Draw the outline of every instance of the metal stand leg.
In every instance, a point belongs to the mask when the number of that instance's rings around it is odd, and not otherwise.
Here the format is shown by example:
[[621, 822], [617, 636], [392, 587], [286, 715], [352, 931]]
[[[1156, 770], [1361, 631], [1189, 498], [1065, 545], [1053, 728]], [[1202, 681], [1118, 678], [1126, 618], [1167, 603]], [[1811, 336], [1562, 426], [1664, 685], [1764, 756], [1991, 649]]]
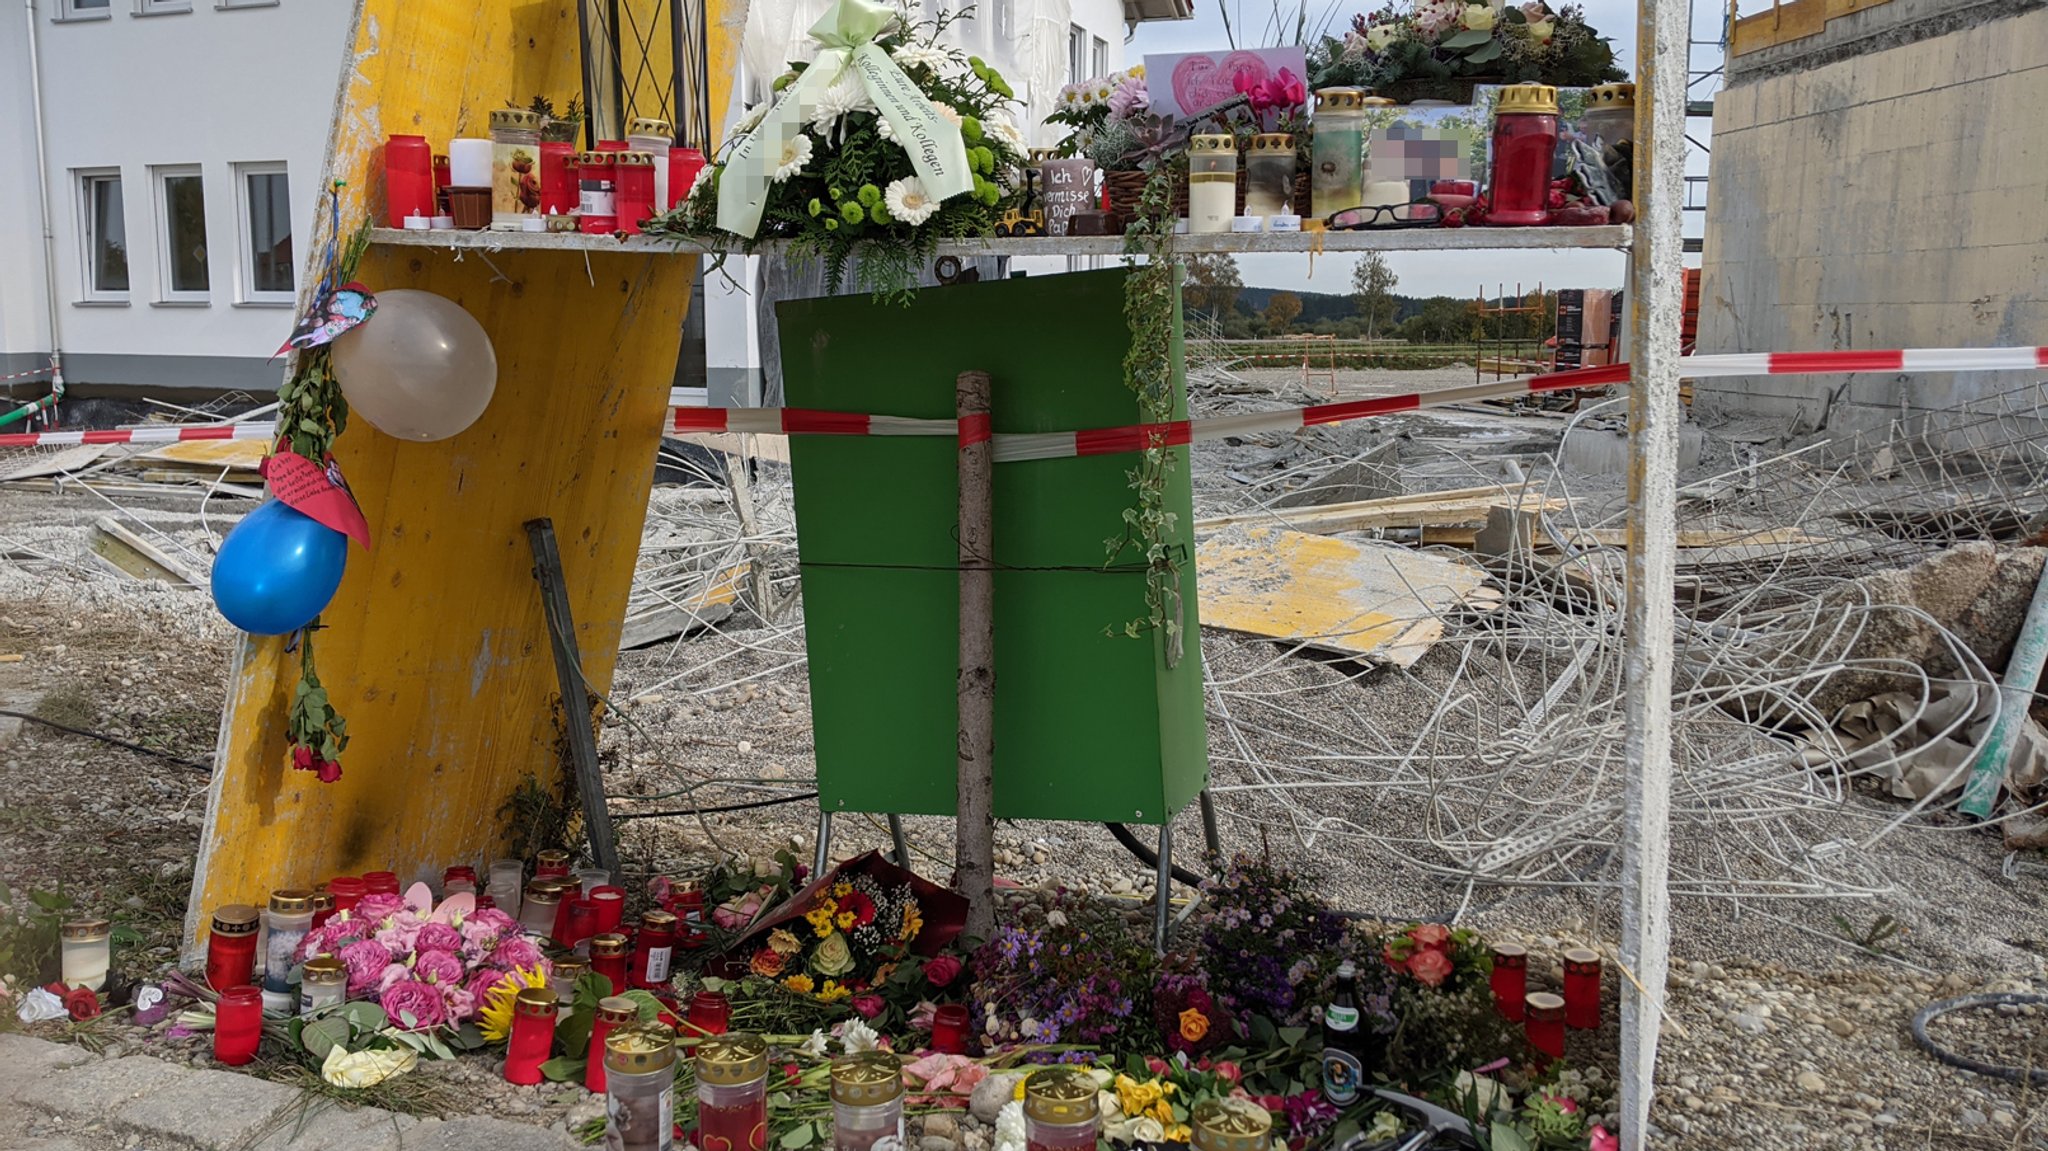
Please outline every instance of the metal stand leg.
[[1161, 825], [1158, 846], [1158, 861], [1155, 891], [1155, 952], [1165, 954], [1170, 907], [1170, 894], [1172, 882], [1172, 825], [1170, 821]]
[[896, 865], [906, 870], [913, 870], [909, 849], [900, 814], [890, 813], [887, 817], [889, 831], [892, 839]]
[[1220, 861], [1223, 853], [1219, 827], [1213, 798], [1209, 790], [1205, 788], [1198, 795], [1206, 849], [1210, 856]]
[[814, 863], [812, 874], [813, 879], [823, 874], [828, 864], [833, 818], [833, 812], [821, 808], [817, 824]]

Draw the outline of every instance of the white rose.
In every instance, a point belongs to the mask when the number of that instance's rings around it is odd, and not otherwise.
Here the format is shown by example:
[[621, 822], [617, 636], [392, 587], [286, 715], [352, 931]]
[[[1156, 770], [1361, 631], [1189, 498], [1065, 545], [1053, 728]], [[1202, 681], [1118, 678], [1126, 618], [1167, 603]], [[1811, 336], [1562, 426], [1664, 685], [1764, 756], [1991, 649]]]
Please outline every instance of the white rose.
[[1384, 52], [1396, 37], [1396, 30], [1391, 25], [1377, 25], [1368, 29], [1365, 35], [1367, 47], [1374, 53]]
[[1486, 4], [1467, 4], [1460, 20], [1464, 28], [1475, 31], [1489, 31], [1494, 28], [1497, 16], [1492, 7]]
[[1547, 43], [1551, 40], [1554, 29], [1554, 20], [1547, 19], [1539, 21], [1531, 22], [1525, 25], [1526, 30], [1529, 35], [1540, 43]]

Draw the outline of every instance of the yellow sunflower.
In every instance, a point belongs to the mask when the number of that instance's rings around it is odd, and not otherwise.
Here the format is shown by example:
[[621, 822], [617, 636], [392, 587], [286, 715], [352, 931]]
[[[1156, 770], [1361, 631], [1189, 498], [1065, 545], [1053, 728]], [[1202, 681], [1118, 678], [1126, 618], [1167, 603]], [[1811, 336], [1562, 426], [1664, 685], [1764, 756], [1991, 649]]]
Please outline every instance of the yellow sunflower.
[[547, 986], [546, 970], [539, 966], [511, 971], [487, 992], [478, 1014], [478, 1028], [486, 1040], [494, 1042], [505, 1040], [510, 1034], [517, 994], [522, 988]]
[[816, 985], [808, 974], [799, 973], [788, 977], [782, 980], [782, 985], [787, 989], [800, 994], [810, 994]]

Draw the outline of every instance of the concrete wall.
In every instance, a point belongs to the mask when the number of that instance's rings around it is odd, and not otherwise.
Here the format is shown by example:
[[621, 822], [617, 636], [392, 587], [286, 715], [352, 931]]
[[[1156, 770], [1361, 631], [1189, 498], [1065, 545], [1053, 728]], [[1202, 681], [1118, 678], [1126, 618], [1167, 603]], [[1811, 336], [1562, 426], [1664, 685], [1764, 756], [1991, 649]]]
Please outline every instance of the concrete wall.
[[[113, 0], [99, 19], [61, 20], [55, 0], [42, 0], [38, 17], [51, 216], [56, 235], [57, 296], [67, 379], [82, 384], [131, 384], [154, 387], [275, 388], [282, 368], [267, 362], [293, 323], [291, 305], [248, 303], [240, 286], [242, 225], [235, 164], [283, 162], [288, 174], [294, 237], [310, 235], [350, 4], [340, 0], [287, 0], [261, 6], [194, 0], [189, 9], [165, 13], [135, 0]], [[41, 364], [49, 349], [31, 105], [26, 23], [18, 5], [0, 25], [0, 245], [0, 365]], [[157, 237], [162, 226], [151, 167], [198, 164], [204, 187], [209, 294], [203, 302], [163, 303]], [[126, 302], [84, 302], [78, 168], [117, 168], [122, 178], [130, 286]], [[302, 268], [308, 253], [295, 245], [293, 261]]]
[[[2048, 7], [2040, 3], [1965, 4], [1947, 0], [1895, 0], [1828, 23], [1822, 33], [1735, 59], [1716, 106], [1698, 350], [1703, 353], [2045, 344], [2048, 336], [2048, 123], [2040, 108], [2048, 89]], [[1790, 433], [1879, 427], [1911, 411], [1945, 408], [2028, 383], [2026, 373], [1777, 377], [1699, 381], [1694, 410], [1703, 417], [1762, 415], [1784, 420]]]

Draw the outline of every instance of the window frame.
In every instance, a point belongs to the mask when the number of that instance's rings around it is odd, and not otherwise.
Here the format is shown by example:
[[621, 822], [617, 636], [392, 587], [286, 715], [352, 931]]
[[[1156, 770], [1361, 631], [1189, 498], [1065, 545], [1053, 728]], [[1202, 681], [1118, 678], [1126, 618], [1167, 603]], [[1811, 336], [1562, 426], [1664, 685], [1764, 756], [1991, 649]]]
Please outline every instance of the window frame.
[[1070, 24], [1068, 38], [1068, 57], [1069, 83], [1078, 84], [1092, 77], [1083, 73], [1086, 62], [1085, 54], [1088, 38], [1088, 32], [1077, 24]]
[[[132, 261], [127, 259], [133, 248], [128, 242], [125, 189], [122, 185], [122, 174], [118, 166], [74, 169], [78, 215], [78, 236], [80, 260], [80, 289], [76, 303], [98, 305], [126, 305], [130, 302], [134, 279]], [[121, 191], [122, 241], [128, 276], [128, 287], [121, 289], [103, 289], [97, 285], [95, 187], [110, 180]]]
[[[236, 280], [236, 305], [253, 307], [295, 307], [297, 295], [297, 267], [291, 269], [293, 288], [287, 291], [262, 290], [255, 287], [255, 252], [250, 185], [251, 177], [262, 175], [283, 175], [289, 188], [289, 170], [286, 161], [236, 162], [232, 167], [235, 180], [238, 260]], [[296, 234], [294, 230], [294, 259], [296, 263]], [[286, 198], [287, 213], [290, 207], [289, 192]]]
[[134, 16], [139, 17], [150, 17], [183, 14], [189, 14], [193, 11], [192, 0], [134, 0]]
[[1097, 76], [1105, 76], [1109, 74], [1109, 46], [1105, 38], [1098, 36], [1090, 36], [1090, 56], [1091, 72]]
[[[212, 275], [210, 234], [205, 209], [205, 180], [200, 164], [156, 165], [150, 168], [155, 211], [158, 275], [157, 303], [167, 305], [210, 305], [212, 301]], [[189, 178], [200, 180], [202, 245], [208, 251], [204, 263], [206, 287], [199, 289], [179, 289], [172, 284], [175, 262], [171, 232], [173, 218], [167, 181], [175, 178]]]
[[103, 5], [90, 7], [80, 7], [81, 0], [56, 0], [51, 17], [53, 23], [83, 22], [107, 20], [111, 19], [113, 12], [113, 0], [107, 0]]

